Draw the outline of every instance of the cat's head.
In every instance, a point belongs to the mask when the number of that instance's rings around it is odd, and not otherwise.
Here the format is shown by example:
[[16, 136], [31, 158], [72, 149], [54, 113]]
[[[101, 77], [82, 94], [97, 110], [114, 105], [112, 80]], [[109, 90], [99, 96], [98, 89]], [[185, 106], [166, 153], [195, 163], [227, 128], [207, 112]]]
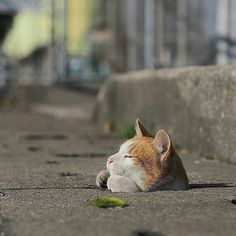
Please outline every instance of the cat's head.
[[174, 149], [170, 138], [166, 131], [162, 130], [158, 131], [155, 137], [151, 136], [137, 118], [135, 127], [136, 131], [136, 136], [128, 140], [120, 146], [120, 148], [118, 152], [110, 156], [107, 161], [107, 168], [111, 176], [112, 175], [120, 175], [125, 176], [133, 180], [141, 190], [146, 191], [156, 188], [169, 189], [184, 189], [188, 187], [188, 179], [181, 160]]

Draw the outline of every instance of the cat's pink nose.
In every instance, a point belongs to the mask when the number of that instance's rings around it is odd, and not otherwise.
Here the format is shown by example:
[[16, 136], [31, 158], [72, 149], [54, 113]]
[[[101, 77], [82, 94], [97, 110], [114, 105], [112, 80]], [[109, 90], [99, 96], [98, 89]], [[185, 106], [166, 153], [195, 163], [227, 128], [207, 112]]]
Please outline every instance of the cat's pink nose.
[[113, 160], [108, 159], [107, 163], [109, 164], [113, 163]]

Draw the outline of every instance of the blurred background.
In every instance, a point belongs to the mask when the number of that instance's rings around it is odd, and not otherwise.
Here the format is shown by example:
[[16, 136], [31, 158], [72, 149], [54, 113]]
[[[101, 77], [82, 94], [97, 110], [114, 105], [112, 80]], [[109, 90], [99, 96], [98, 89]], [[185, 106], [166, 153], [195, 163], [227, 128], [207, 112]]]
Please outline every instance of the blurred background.
[[47, 83], [68, 81], [102, 83], [113, 72], [124, 72], [128, 71], [168, 67], [179, 67], [193, 65], [216, 65], [234, 64], [236, 60], [236, 0], [180, 0], [176, 1], [168, 0], [0, 0], [0, 86], [4, 85], [10, 79], [16, 80], [21, 83]]
[[[118, 235], [146, 236], [189, 235], [236, 235], [236, 164], [236, 62], [236, 0], [0, 0], [0, 201], [0, 236], [63, 235]], [[120, 143], [136, 135], [134, 121], [138, 117], [153, 136], [157, 130], [164, 129], [170, 134], [176, 149], [183, 161], [193, 188], [186, 192], [167, 191], [129, 195], [118, 194], [129, 204], [123, 209], [94, 209], [88, 203], [95, 198], [112, 194], [105, 191], [101, 191], [95, 188], [95, 177], [106, 165], [107, 157], [118, 150]], [[179, 172], [173, 168], [173, 173]]]

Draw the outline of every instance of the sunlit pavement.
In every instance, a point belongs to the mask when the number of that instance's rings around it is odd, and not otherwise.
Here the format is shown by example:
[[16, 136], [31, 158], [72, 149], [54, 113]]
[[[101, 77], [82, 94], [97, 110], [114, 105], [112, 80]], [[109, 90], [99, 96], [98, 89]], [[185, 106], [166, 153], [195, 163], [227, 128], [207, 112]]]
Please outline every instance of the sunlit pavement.
[[[122, 140], [117, 134], [105, 134], [95, 124], [77, 117], [70, 119], [63, 117], [57, 118], [53, 115], [30, 112], [1, 111], [0, 120], [0, 214], [0, 227], [1, 235], [41, 235], [133, 235], [236, 235], [236, 206], [232, 200], [236, 198], [236, 187], [231, 187], [236, 184], [236, 166], [229, 163], [222, 163], [215, 159], [198, 155], [183, 149], [179, 150], [189, 176], [193, 188], [187, 191], [160, 191], [149, 193], [113, 193], [97, 189], [94, 184], [95, 177], [99, 170], [104, 169], [107, 156], [117, 150]], [[104, 209], [95, 208], [90, 205], [90, 201], [101, 196], [116, 196], [125, 200], [129, 206], [124, 208]]]

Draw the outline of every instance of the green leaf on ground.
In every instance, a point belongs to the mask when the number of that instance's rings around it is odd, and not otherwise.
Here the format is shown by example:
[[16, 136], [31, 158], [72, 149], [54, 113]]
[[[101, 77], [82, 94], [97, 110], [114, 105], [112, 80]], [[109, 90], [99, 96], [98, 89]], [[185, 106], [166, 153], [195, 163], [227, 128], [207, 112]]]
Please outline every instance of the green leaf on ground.
[[98, 198], [91, 201], [91, 205], [95, 207], [105, 208], [116, 207], [123, 207], [128, 205], [122, 200], [118, 198], [114, 197], [104, 197], [102, 198]]

